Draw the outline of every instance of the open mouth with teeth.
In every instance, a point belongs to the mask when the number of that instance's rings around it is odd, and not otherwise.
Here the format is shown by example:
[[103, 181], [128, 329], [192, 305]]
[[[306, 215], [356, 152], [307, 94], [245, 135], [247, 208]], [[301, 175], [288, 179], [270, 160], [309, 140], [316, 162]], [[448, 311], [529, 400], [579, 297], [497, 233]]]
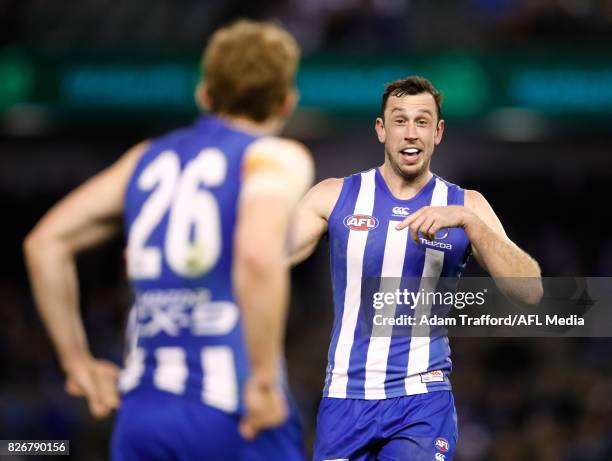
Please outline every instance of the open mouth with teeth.
[[411, 160], [417, 160], [422, 151], [418, 148], [410, 147], [411, 148], [406, 148], [400, 151], [400, 153], [403, 159], [410, 161]]

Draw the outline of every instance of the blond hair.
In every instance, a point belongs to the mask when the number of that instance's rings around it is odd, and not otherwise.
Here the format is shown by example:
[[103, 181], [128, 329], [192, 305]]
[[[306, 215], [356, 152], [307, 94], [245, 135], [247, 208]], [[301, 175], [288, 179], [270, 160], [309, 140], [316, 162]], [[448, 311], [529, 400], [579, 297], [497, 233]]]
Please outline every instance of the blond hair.
[[261, 122], [276, 114], [285, 101], [289, 92], [293, 87], [300, 51], [295, 39], [284, 29], [274, 23], [240, 20], [216, 31], [212, 36], [204, 52], [202, 63], [202, 69], [206, 83], [211, 111], [236, 116], [245, 116], [257, 122]]

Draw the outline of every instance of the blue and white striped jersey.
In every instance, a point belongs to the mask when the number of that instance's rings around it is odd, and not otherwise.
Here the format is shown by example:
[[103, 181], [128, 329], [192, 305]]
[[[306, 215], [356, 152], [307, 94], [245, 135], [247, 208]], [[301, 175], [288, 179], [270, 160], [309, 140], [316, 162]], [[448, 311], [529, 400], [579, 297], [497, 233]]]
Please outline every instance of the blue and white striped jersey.
[[230, 413], [241, 411], [241, 387], [247, 376], [247, 359], [241, 331], [239, 309], [235, 301], [231, 278], [233, 254], [233, 240], [244, 152], [257, 137], [234, 129], [214, 117], [202, 117], [189, 127], [175, 131], [153, 141], [136, 166], [125, 195], [125, 225], [128, 243], [128, 273], [135, 295], [128, 328], [129, 353], [120, 380], [120, 389], [125, 393], [141, 387], [150, 387], [195, 399]]
[[[450, 228], [442, 246], [438, 242], [422, 241], [420, 245], [413, 241], [407, 228], [400, 231], [394, 229], [406, 216], [424, 206], [463, 205], [464, 189], [435, 176], [411, 200], [399, 200], [392, 195], [378, 168], [346, 177], [340, 195], [329, 219], [329, 239], [335, 315], [329, 352], [324, 396], [336, 398], [381, 399], [451, 389], [448, 375], [452, 369], [448, 337], [412, 333], [402, 335], [392, 334], [380, 336], [364, 333], [362, 325], [372, 306], [362, 301], [362, 289], [367, 280], [375, 279], [382, 283], [401, 283], [402, 278], [415, 278], [422, 285], [435, 284], [440, 277], [460, 277], [470, 254], [470, 245], [466, 233], [460, 228]], [[424, 304], [414, 307], [414, 315], [429, 314], [432, 306]]]

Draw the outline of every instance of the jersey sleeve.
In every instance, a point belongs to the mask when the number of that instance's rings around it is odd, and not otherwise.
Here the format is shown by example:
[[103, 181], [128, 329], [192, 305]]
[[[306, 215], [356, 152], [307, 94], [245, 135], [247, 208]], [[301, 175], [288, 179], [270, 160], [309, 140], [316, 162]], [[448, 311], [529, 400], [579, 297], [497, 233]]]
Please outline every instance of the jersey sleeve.
[[254, 142], [248, 147], [243, 161], [242, 176], [241, 200], [260, 195], [271, 195], [282, 196], [286, 198], [290, 206], [294, 206], [312, 184], [314, 177], [314, 167], [311, 155], [306, 147], [299, 143], [285, 139], [268, 137], [260, 139]]

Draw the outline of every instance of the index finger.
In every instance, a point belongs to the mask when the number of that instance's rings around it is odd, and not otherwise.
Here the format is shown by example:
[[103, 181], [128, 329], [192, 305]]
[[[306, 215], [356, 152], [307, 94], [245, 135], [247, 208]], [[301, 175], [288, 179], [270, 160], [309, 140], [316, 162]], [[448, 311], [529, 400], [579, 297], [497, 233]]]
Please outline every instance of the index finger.
[[404, 219], [401, 223], [396, 226], [396, 230], [401, 230], [409, 226], [419, 217], [422, 212], [424, 208], [421, 208]]
[[253, 440], [256, 436], [258, 432], [250, 417], [248, 415], [243, 417], [240, 421], [239, 426], [239, 432], [244, 439], [248, 440]]

